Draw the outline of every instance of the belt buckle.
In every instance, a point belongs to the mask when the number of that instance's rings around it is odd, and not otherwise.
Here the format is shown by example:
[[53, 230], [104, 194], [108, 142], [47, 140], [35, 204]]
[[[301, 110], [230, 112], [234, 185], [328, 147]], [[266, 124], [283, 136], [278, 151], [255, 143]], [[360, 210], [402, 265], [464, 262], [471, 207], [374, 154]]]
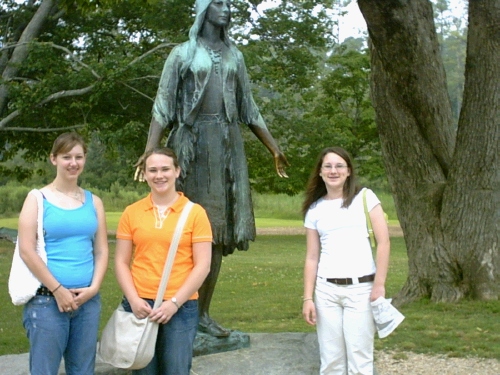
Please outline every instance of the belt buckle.
[[359, 278], [355, 277], [353, 277], [352, 279], [351, 277], [352, 283], [352, 285], [355, 285], [360, 284]]

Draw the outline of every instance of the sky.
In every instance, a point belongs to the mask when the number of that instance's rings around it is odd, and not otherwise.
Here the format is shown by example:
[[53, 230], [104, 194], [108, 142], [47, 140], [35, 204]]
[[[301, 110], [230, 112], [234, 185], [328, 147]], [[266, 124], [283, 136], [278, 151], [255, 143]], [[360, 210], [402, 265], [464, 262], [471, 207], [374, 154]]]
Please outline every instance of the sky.
[[[348, 12], [345, 16], [341, 18], [339, 28], [339, 39], [342, 41], [349, 37], [354, 37], [361, 36], [368, 31], [366, 31], [366, 24], [362, 16], [356, 1], [352, 1], [346, 8]], [[463, 17], [466, 7], [467, 0], [449, 0], [450, 6], [450, 11], [453, 16], [459, 17]]]

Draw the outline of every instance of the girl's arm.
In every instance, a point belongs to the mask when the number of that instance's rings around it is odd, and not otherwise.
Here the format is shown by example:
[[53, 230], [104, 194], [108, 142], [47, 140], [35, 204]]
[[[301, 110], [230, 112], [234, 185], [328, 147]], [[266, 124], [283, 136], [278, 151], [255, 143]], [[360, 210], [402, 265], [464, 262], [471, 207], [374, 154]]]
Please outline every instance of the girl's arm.
[[316, 312], [313, 298], [320, 253], [320, 241], [318, 232], [314, 229], [306, 228], [306, 246], [307, 246], [304, 270], [304, 280], [303, 311], [302, 313], [305, 320], [308, 324], [315, 325], [316, 323]]
[[134, 284], [130, 269], [130, 265], [133, 251], [133, 244], [131, 240], [117, 239], [115, 254], [115, 272], [118, 283], [129, 303], [135, 316], [140, 319], [146, 318], [151, 313], [152, 309], [148, 303], [141, 298], [138, 294]]
[[189, 299], [194, 294], [200, 289], [210, 270], [212, 249], [212, 242], [200, 242], [198, 243], [193, 243], [193, 258], [194, 266], [186, 280], [176, 293], [175, 296], [179, 305], [181, 305]]
[[379, 203], [378, 205], [371, 210], [369, 214], [377, 244], [376, 257], [376, 272], [373, 289], [372, 288], [371, 300], [374, 301], [380, 297], [385, 297], [385, 283], [388, 271], [390, 250], [390, 242], [388, 228], [382, 207]]
[[[210, 271], [212, 244], [211, 242], [192, 243], [193, 259], [194, 266], [189, 275], [184, 282], [175, 295], [175, 297], [179, 306], [186, 302], [196, 291], [198, 291]], [[170, 300], [168, 300], [163, 302], [159, 309], [154, 310], [150, 316], [151, 320], [156, 321], [159, 323], [167, 323], [178, 310], [177, 306]]]

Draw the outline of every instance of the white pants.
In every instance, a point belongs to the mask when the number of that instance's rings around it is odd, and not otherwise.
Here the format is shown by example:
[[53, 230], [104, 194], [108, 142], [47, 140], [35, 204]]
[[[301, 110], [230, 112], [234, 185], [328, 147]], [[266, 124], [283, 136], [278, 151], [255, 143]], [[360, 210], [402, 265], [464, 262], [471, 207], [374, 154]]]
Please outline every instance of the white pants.
[[320, 375], [373, 375], [373, 361], [374, 337], [376, 330], [370, 303], [370, 298], [373, 282], [363, 283], [352, 285], [337, 285], [328, 282], [324, 279], [318, 277], [316, 281], [315, 296], [315, 302], [317, 317], [317, 330], [321, 361]]

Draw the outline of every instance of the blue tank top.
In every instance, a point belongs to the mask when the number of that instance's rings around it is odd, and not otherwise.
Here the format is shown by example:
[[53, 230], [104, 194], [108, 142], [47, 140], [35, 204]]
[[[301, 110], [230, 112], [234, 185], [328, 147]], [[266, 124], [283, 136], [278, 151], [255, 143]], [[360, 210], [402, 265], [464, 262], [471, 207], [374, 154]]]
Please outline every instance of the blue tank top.
[[44, 213], [43, 222], [45, 245], [47, 256], [47, 266], [56, 279], [66, 288], [76, 288], [90, 286], [93, 276], [94, 268], [93, 241], [98, 225], [97, 217], [91, 193], [85, 190], [85, 203], [80, 207], [73, 209], [66, 209], [53, 205], [44, 198]]

